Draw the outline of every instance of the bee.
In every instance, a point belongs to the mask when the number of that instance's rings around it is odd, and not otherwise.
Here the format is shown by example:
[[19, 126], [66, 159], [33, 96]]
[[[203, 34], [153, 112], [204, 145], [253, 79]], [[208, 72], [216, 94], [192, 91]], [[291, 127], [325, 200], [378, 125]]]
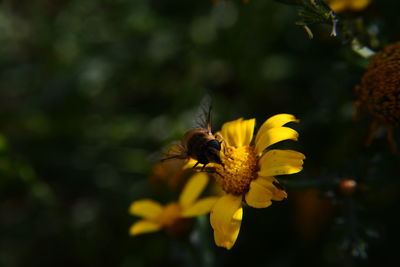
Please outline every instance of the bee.
[[[203, 115], [199, 118], [202, 120], [198, 123], [198, 127], [190, 129], [184, 134], [180, 143], [164, 158], [161, 160], [163, 161], [171, 159], [187, 159], [192, 158], [198, 161], [192, 168], [196, 168], [199, 164], [203, 164], [201, 170], [203, 171], [208, 163], [214, 163], [224, 165], [220, 158], [221, 146], [223, 142], [223, 137], [219, 133], [213, 134], [211, 130], [211, 112], [212, 106], [210, 102], [208, 102], [206, 108], [203, 107]], [[218, 137], [221, 141], [217, 140]]]

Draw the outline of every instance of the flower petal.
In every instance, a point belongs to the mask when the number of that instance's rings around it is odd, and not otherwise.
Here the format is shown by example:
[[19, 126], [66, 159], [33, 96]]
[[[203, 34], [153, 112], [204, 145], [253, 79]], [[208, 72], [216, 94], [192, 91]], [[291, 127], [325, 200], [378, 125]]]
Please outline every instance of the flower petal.
[[184, 208], [190, 206], [199, 196], [202, 192], [206, 186], [209, 180], [208, 176], [207, 174], [203, 172], [199, 172], [199, 173], [194, 174], [188, 181], [184, 187], [180, 195], [179, 200], [179, 204]]
[[184, 209], [182, 213], [182, 217], [193, 217], [202, 215], [210, 212], [212, 208], [216, 202], [219, 198], [220, 197], [208, 197], [200, 200], [196, 202], [192, 205]]
[[273, 176], [278, 175], [291, 174], [299, 172], [302, 170], [303, 160], [305, 157], [302, 153], [291, 150], [269, 150], [260, 158], [259, 163], [260, 171], [258, 172], [259, 176]]
[[129, 211], [130, 214], [139, 216], [150, 220], [154, 220], [158, 218], [161, 213], [163, 209], [162, 205], [157, 202], [150, 199], [142, 199], [144, 200], [140, 200], [132, 202], [130, 206]]
[[135, 236], [133, 235], [138, 235], [140, 234], [154, 232], [160, 230], [162, 226], [161, 225], [160, 223], [157, 223], [145, 220], [142, 220], [135, 223], [131, 226], [129, 230], [129, 234]]
[[210, 223], [214, 230], [214, 238], [217, 246], [224, 247], [228, 249], [232, 248], [238, 236], [240, 229], [241, 222], [243, 214], [243, 209], [241, 208], [242, 196], [235, 196], [228, 194], [219, 199], [215, 204], [211, 212], [210, 219]]
[[257, 208], [265, 208], [271, 205], [272, 203], [271, 201], [273, 193], [261, 184], [257, 182], [258, 178], [250, 183], [250, 188], [248, 192], [246, 193], [245, 198], [247, 204], [252, 207]]
[[278, 187], [274, 185], [273, 182], [279, 183], [279, 181], [275, 178], [271, 176], [267, 177], [260, 176], [254, 181], [257, 181], [257, 183], [263, 186], [272, 192], [272, 200], [276, 201], [280, 201], [287, 197], [287, 192], [286, 194], [285, 190], [277, 188]]
[[[217, 246], [224, 247], [228, 250], [232, 248], [236, 241], [239, 233], [240, 231], [241, 221], [243, 214], [243, 210], [241, 207], [235, 214], [232, 221], [230, 226], [226, 228], [224, 232], [219, 232], [221, 231], [214, 230], [214, 239]], [[240, 218], [240, 220], [236, 220], [235, 218]]]
[[223, 232], [224, 227], [229, 224], [232, 218], [235, 213], [241, 206], [242, 201], [241, 196], [235, 196], [230, 194], [226, 194], [219, 198], [211, 211], [210, 222], [213, 228]]
[[299, 122], [299, 121], [294, 115], [288, 114], [278, 114], [271, 117], [264, 122], [259, 129], [255, 139], [256, 143], [257, 143], [261, 135], [263, 135], [265, 131], [266, 131], [272, 128], [280, 127], [290, 122]]
[[249, 145], [253, 137], [255, 123], [255, 119], [244, 120], [241, 118], [234, 121], [226, 122], [222, 127], [220, 132], [226, 142], [230, 145], [237, 147], [245, 146]]
[[268, 157], [273, 160], [278, 159], [298, 159], [303, 160], [305, 159], [305, 155], [302, 153], [297, 151], [291, 150], [273, 149], [271, 149], [266, 152], [263, 157]]
[[257, 155], [261, 154], [266, 148], [278, 142], [289, 139], [296, 141], [298, 140], [298, 135], [297, 131], [287, 127], [275, 127], [277, 128], [272, 128], [265, 131], [263, 131], [262, 135], [261, 133], [257, 142], [256, 140], [255, 146]]

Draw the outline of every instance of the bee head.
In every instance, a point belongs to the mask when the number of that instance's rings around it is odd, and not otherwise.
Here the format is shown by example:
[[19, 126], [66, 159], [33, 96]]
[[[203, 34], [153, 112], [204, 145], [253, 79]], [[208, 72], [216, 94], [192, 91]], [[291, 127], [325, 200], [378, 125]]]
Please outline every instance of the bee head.
[[223, 164], [220, 158], [220, 154], [221, 146], [219, 142], [217, 140], [213, 139], [209, 141], [208, 140], [205, 151], [205, 155], [209, 162], [212, 162], [223, 165]]

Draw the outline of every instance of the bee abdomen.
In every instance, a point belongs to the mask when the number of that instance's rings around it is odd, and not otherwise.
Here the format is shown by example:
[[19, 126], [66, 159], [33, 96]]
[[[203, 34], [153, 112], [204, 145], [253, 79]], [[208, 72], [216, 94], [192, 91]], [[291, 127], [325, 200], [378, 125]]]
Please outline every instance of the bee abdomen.
[[204, 150], [209, 139], [207, 135], [203, 133], [199, 132], [201, 133], [197, 133], [193, 134], [187, 142], [187, 151], [189, 156], [193, 158], [198, 160], [199, 162], [203, 164], [207, 164], [208, 163], [207, 159], [204, 154]]

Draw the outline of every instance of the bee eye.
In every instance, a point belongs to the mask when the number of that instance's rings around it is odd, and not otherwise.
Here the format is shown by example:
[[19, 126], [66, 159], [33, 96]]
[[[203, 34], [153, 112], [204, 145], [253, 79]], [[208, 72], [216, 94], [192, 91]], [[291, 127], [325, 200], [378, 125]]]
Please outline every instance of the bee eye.
[[213, 148], [219, 151], [221, 150], [221, 147], [220, 143], [216, 140], [215, 139], [208, 141], [207, 146], [208, 147]]

